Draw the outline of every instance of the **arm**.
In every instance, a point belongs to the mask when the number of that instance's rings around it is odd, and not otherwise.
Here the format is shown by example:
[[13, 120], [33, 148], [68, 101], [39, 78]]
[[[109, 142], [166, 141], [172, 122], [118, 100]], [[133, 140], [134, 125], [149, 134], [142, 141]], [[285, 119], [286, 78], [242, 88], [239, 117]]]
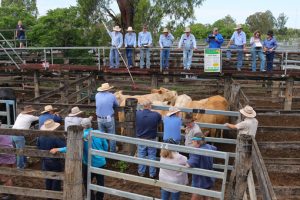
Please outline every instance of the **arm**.
[[151, 46], [152, 44], [152, 36], [150, 32], [149, 33], [149, 40], [148, 45]]
[[108, 151], [108, 143], [106, 139], [102, 139], [103, 149], [104, 151]]
[[178, 46], [178, 48], [181, 48], [183, 40], [183, 36], [181, 36]]
[[254, 43], [254, 37], [251, 37], [250, 40], [250, 45], [252, 46]]
[[231, 129], [233, 129], [237, 130], [237, 126], [233, 124], [225, 123], [224, 125]]
[[61, 121], [62, 123], [62, 117], [58, 116], [60, 115], [54, 114], [53, 120], [56, 122], [60, 123]]
[[136, 34], [134, 32], [134, 47], [136, 47], [137, 46], [136, 41]]
[[216, 42], [220, 44], [221, 45], [224, 41], [224, 40], [221, 34], [218, 34], [216, 38]]
[[193, 41], [193, 47], [196, 51], [197, 47], [196, 41], [194, 35], [192, 39]]
[[245, 51], [246, 49], [246, 41], [247, 43], [246, 38], [246, 34], [244, 32], [243, 37], [243, 47]]
[[273, 46], [272, 50], [274, 50], [278, 47], [276, 39], [273, 39], [274, 48]]
[[138, 37], [138, 47], [141, 47], [141, 36], [139, 32]]
[[229, 47], [232, 43], [234, 39], [234, 35], [235, 36], [233, 32], [233, 35], [232, 35], [230, 40], [227, 45], [226, 48], [230, 48]]
[[120, 33], [119, 37], [118, 35], [119, 44], [117, 48], [121, 48], [123, 44], [123, 35]]
[[162, 39], [162, 35], [160, 35], [159, 42], [160, 48], [163, 48]]
[[169, 33], [171, 41], [173, 42], [175, 38], [174, 37], [171, 33]]
[[67, 147], [64, 147], [60, 148], [52, 148], [50, 151], [50, 153], [55, 154], [58, 152], [62, 153], [66, 153], [67, 151]]
[[124, 41], [124, 46], [127, 47], [127, 34], [125, 34]]

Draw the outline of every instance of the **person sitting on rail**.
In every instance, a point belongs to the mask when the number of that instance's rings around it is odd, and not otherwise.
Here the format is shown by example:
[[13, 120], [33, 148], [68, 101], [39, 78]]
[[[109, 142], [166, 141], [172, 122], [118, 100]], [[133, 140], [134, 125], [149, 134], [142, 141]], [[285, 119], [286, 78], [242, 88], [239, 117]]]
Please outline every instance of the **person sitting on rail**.
[[277, 41], [274, 36], [272, 30], [269, 30], [267, 34], [267, 38], [264, 40], [263, 45], [265, 53], [266, 53], [267, 69], [268, 72], [272, 72], [273, 68], [273, 62], [276, 48], [278, 47], [277, 42]]
[[209, 45], [209, 48], [221, 48], [221, 46], [224, 41], [223, 36], [218, 32], [218, 28], [214, 27], [216, 28], [213, 28], [212, 34], [209, 34], [206, 40], [206, 41]]
[[163, 130], [164, 128], [163, 140], [164, 142], [168, 141], [168, 139], [172, 138], [177, 142], [175, 143], [180, 144], [181, 140], [181, 130], [182, 120], [180, 116], [179, 115], [180, 110], [178, 108], [174, 107], [170, 107], [169, 110], [169, 111], [163, 119]]
[[16, 37], [18, 40], [20, 44], [20, 48], [24, 48], [25, 47], [24, 43], [26, 42], [26, 38], [25, 33], [26, 29], [25, 29], [24, 25], [23, 25], [21, 20], [19, 20], [17, 25], [16, 28]]
[[185, 146], [191, 146], [192, 148], [192, 139], [196, 133], [201, 133], [202, 135], [202, 132], [199, 126], [195, 123], [194, 124], [195, 119], [193, 118], [193, 114], [191, 113], [187, 113], [185, 118], [184, 121], [185, 127], [186, 125], [185, 132]]
[[134, 55], [134, 48], [136, 48], [136, 33], [134, 32], [133, 31], [132, 27], [128, 27], [127, 32], [125, 35], [124, 42], [124, 43], [126, 50], [127, 63], [129, 68], [132, 68], [134, 66], [133, 61]]
[[[80, 126], [81, 125], [81, 121], [85, 118], [82, 117], [83, 113], [84, 112], [80, 110], [79, 107], [76, 106], [71, 109], [71, 113], [66, 117], [65, 116], [64, 125], [64, 130], [67, 131], [67, 128], [72, 125], [76, 125]], [[92, 120], [93, 118], [93, 116], [90, 116], [89, 119]]]
[[[159, 180], [162, 181], [179, 184], [186, 185], [188, 184], [188, 178], [187, 174], [188, 173], [171, 170], [169, 170], [161, 168], [159, 172]], [[160, 157], [160, 161], [161, 163], [172, 164], [181, 165], [185, 166], [187, 162], [187, 157], [180, 154], [180, 153], [166, 149], [161, 149]], [[170, 200], [168, 199], [175, 200], [179, 200], [180, 198], [180, 192], [172, 189], [165, 188], [161, 188], [161, 199], [164, 200]], [[176, 144], [176, 141], [175, 141], [171, 138], [167, 140], [167, 143], [172, 144]]]
[[195, 50], [197, 49], [196, 42], [195, 38], [193, 34], [191, 34], [191, 31], [189, 27], [186, 27], [184, 32], [186, 33], [182, 34], [181, 38], [179, 42], [178, 47], [179, 49], [183, 49], [183, 65], [185, 70], [190, 70], [192, 62], [193, 50]]
[[143, 31], [139, 32], [138, 37], [138, 46], [140, 49], [140, 68], [143, 69], [145, 64], [144, 59], [146, 53], [146, 68], [149, 69], [150, 69], [150, 64], [151, 66], [150, 59], [150, 48], [152, 45], [152, 37], [151, 33], [147, 31], [148, 29], [147, 25], [144, 25], [143, 27]]
[[111, 38], [111, 46], [109, 60], [110, 58], [110, 69], [115, 68], [119, 68], [119, 63], [120, 65], [119, 58], [119, 49], [122, 47], [123, 43], [123, 36], [121, 32], [120, 33], [121, 29], [119, 26], [115, 26], [112, 32], [108, 32]]
[[252, 59], [252, 72], [255, 72], [256, 70], [256, 60], [257, 54], [260, 60], [260, 71], [262, 72], [266, 71], [265, 68], [265, 59], [263, 51], [263, 47], [261, 38], [261, 34], [259, 30], [258, 30], [254, 32], [253, 37], [250, 38], [251, 51]]
[[58, 110], [57, 109], [52, 107], [52, 105], [47, 105], [44, 107], [44, 111], [42, 111], [40, 116], [39, 117], [39, 127], [40, 129], [42, 125], [43, 125], [45, 121], [49, 119], [53, 119], [55, 121], [53, 122], [61, 123], [63, 119], [61, 118], [63, 117], [60, 117], [58, 112], [54, 112]]
[[160, 67], [163, 69], [167, 69], [169, 68], [169, 64], [170, 48], [172, 47], [174, 39], [174, 36], [169, 32], [170, 31], [166, 28], [163, 29], [163, 34], [161, 34], [159, 40], [159, 44], [161, 49], [161, 53], [160, 57], [161, 57], [160, 63]]
[[[186, 167], [199, 168], [209, 170], [213, 170], [213, 159], [212, 157], [195, 154], [190, 154], [187, 163]], [[212, 189], [214, 185], [215, 179], [211, 177], [207, 176], [197, 175], [192, 174], [192, 187], [195, 187], [205, 189]], [[196, 133], [192, 139], [192, 143], [193, 147], [201, 149], [210, 150], [217, 150], [216, 146], [211, 145], [207, 144], [206, 145], [205, 138], [201, 133]], [[192, 194], [192, 196], [191, 200], [207, 200], [210, 198], [203, 196], [201, 196], [197, 194]]]

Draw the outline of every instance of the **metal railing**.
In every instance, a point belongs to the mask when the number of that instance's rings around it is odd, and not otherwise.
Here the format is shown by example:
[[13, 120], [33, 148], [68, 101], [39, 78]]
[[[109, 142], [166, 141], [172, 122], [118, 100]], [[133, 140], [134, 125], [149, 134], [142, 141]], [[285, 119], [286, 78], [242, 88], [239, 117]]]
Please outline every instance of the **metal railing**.
[[[16, 110], [15, 101], [11, 100], [0, 100], [1, 110], [0, 112], [0, 120], [3, 116], [5, 118], [3, 122], [0, 122], [3, 124], [7, 125], [7, 127], [12, 127], [16, 118]], [[6, 122], [5, 124], [4, 122], [5, 120]], [[4, 107], [4, 110], [2, 110], [3, 109]]]

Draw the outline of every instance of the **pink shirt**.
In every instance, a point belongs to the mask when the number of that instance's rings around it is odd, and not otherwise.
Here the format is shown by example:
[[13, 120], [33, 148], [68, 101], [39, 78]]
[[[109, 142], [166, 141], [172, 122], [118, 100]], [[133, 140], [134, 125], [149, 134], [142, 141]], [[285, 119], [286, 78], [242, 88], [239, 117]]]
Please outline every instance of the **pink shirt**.
[[[9, 135], [0, 135], [0, 148], [13, 148], [12, 139], [13, 138]], [[14, 164], [16, 161], [15, 155], [13, 154], [0, 154], [0, 164]]]

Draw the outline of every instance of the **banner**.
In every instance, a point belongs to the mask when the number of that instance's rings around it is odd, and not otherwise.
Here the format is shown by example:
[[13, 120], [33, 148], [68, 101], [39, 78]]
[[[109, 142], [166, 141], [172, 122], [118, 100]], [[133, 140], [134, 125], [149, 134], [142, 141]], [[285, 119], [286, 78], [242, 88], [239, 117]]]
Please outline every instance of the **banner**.
[[219, 49], [214, 49], [206, 48], [208, 49], [204, 49], [204, 72], [221, 72], [221, 50]]

